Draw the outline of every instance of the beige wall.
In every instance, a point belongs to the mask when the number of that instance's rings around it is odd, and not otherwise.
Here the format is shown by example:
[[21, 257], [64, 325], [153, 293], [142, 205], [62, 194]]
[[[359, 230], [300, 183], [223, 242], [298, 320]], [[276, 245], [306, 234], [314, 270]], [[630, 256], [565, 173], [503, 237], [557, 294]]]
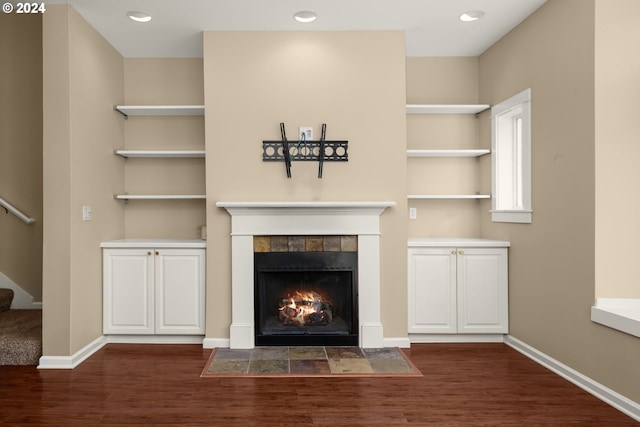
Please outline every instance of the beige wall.
[[[402, 32], [209, 32], [204, 34], [205, 98], [206, 114], [208, 263], [207, 268], [207, 336], [213, 338], [228, 337], [230, 321], [230, 218], [226, 211], [215, 207], [215, 202], [222, 200], [393, 200], [398, 205], [382, 215], [382, 317], [385, 337], [406, 337], [407, 319], [401, 307], [406, 307], [406, 139], [404, 38]], [[318, 139], [322, 122], [327, 124], [327, 140], [345, 139], [349, 141], [349, 161], [345, 163], [324, 163], [323, 179], [317, 179], [317, 162], [293, 162], [291, 179], [287, 179], [283, 163], [262, 162], [262, 140], [279, 140], [279, 122], [285, 122], [288, 138], [294, 139], [299, 126], [312, 126]]]
[[34, 301], [41, 301], [42, 296], [42, 19], [40, 15], [3, 14], [0, 19], [0, 196], [35, 220], [34, 224], [28, 225], [13, 215], [4, 213], [4, 208], [0, 210], [0, 271], [34, 297]]
[[595, 129], [594, 54], [595, 2], [580, 0], [551, 0], [510, 33], [485, 52], [479, 59], [479, 79], [480, 101], [495, 104], [529, 87], [532, 91], [532, 177], [533, 223], [528, 225], [491, 223], [488, 212], [489, 204], [482, 210], [481, 231], [483, 237], [502, 238], [511, 241], [510, 256], [510, 333], [515, 337], [635, 401], [640, 403], [640, 365], [636, 362], [640, 350], [640, 340], [591, 322], [590, 310], [595, 294], [595, 241], [596, 219], [594, 208], [596, 200], [595, 152], [596, 136]]
[[[201, 58], [126, 58], [124, 62], [125, 94], [125, 105], [200, 105], [204, 104], [203, 73], [203, 63]], [[204, 200], [170, 201], [130, 201], [125, 208], [125, 238], [200, 238], [199, 226], [206, 224]], [[130, 194], [205, 194], [205, 161], [201, 159], [130, 159], [126, 161], [124, 191]], [[203, 150], [205, 146], [204, 117], [130, 117], [124, 122], [125, 130], [124, 148], [131, 150], [143, 149], [170, 150]]]
[[[407, 87], [407, 104], [478, 104], [478, 57], [428, 58], [408, 57], [406, 61]], [[470, 158], [408, 158], [408, 181], [407, 194], [474, 194], [481, 190], [480, 172], [482, 164], [491, 160], [487, 157], [482, 159]], [[417, 219], [408, 221], [409, 237], [479, 237], [480, 231], [479, 213], [480, 203], [474, 200], [411, 200], [408, 206], [417, 208]], [[488, 148], [482, 145], [479, 133], [480, 120], [474, 115], [419, 115], [409, 114], [407, 118], [407, 149], [455, 149]]]
[[[227, 337], [230, 320], [230, 216], [214, 205], [217, 200], [395, 200], [398, 205], [384, 213], [382, 223], [382, 294], [385, 337], [406, 337], [406, 239], [409, 231], [422, 235], [430, 230], [407, 224], [407, 162], [405, 157], [407, 122], [404, 105], [408, 103], [497, 103], [530, 86], [533, 92], [533, 223], [529, 225], [490, 223], [489, 202], [479, 202], [479, 221], [463, 234], [510, 240], [510, 334], [635, 401], [640, 401], [638, 359], [640, 344], [638, 339], [590, 322], [589, 311], [600, 274], [618, 267], [599, 250], [615, 243], [608, 234], [629, 235], [627, 228], [611, 231], [606, 224], [618, 222], [606, 205], [621, 201], [605, 197], [623, 160], [599, 155], [611, 142], [610, 133], [619, 121], [634, 123], [626, 92], [635, 90], [635, 80], [607, 50], [621, 43], [628, 28], [611, 34], [609, 22], [617, 22], [635, 3], [631, 0], [552, 0], [478, 58], [407, 59], [406, 73], [402, 32], [331, 33], [205, 33], [204, 76], [197, 60], [124, 60], [68, 6], [49, 5], [44, 16], [44, 253], [43, 266], [45, 355], [70, 355], [101, 334], [101, 272], [99, 242], [151, 232], [138, 227], [145, 213], [111, 198], [128, 185], [148, 185], [135, 173], [125, 172], [124, 162], [111, 153], [116, 148], [153, 148], [158, 135], [185, 135], [189, 148], [201, 147], [203, 128], [176, 121], [158, 131], [154, 123], [125, 122], [110, 106], [119, 103], [202, 103], [199, 85], [203, 82], [206, 109], [206, 218], [208, 226], [207, 337]], [[323, 180], [318, 180], [316, 163], [293, 163], [293, 179], [286, 179], [283, 164], [261, 162], [261, 140], [279, 138], [278, 124], [283, 120], [291, 137], [299, 126], [313, 126], [317, 136], [322, 122], [328, 123], [328, 138], [350, 140], [350, 162], [325, 164]], [[489, 145], [489, 117], [485, 112], [478, 123], [461, 123], [463, 144], [475, 143], [470, 136], [478, 131], [482, 148]], [[93, 222], [81, 222], [80, 208], [87, 203], [95, 208]], [[618, 147], [633, 150], [626, 142], [633, 129], [619, 129]], [[607, 103], [623, 101], [618, 116], [611, 115]], [[186, 221], [190, 232], [199, 219], [195, 214]], [[479, 177], [486, 180], [487, 162], [482, 160]], [[174, 72], [190, 78], [192, 82], [171, 79]], [[172, 136], [160, 142], [172, 148]], [[623, 172], [622, 179], [636, 178], [632, 173]], [[604, 38], [594, 43], [594, 31]], [[144, 175], [158, 172], [151, 167]]]
[[[123, 101], [123, 59], [77, 12], [65, 5], [49, 5], [43, 19], [44, 118], [43, 165], [44, 174], [43, 329], [44, 356], [72, 355], [102, 334], [102, 286], [100, 241], [124, 237], [124, 216], [122, 203], [114, 200], [112, 195], [123, 187], [123, 161], [112, 154], [114, 149], [123, 147], [123, 117], [111, 107]], [[82, 221], [82, 205], [92, 206], [93, 217], [92, 221]]]
[[636, 96], [640, 91], [640, 52], [636, 49], [629, 49], [629, 43], [636, 43], [640, 38], [640, 27], [634, 17], [640, 13], [640, 2], [633, 0], [598, 1], [596, 3], [595, 83], [596, 117], [595, 133], [596, 171], [595, 175], [596, 185], [596, 297], [640, 298], [640, 281], [638, 277], [635, 244], [640, 240], [640, 200], [637, 196], [640, 179], [640, 145], [638, 141], [640, 133], [640, 108]]

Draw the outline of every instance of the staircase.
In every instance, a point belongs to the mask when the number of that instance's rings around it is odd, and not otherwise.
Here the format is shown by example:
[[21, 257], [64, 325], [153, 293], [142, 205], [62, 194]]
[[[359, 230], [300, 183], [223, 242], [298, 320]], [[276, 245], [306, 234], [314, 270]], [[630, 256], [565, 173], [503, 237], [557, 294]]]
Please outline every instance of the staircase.
[[0, 288], [0, 365], [38, 365], [42, 352], [42, 310], [34, 309], [10, 309], [14, 294], [13, 290]]

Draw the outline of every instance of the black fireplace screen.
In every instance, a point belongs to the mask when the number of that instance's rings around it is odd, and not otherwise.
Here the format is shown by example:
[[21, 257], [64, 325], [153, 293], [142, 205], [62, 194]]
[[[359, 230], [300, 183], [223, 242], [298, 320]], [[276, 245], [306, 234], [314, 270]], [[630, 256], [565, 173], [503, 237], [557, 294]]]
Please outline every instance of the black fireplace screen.
[[358, 345], [357, 324], [357, 252], [304, 252], [302, 253], [255, 253], [255, 317], [256, 345]]

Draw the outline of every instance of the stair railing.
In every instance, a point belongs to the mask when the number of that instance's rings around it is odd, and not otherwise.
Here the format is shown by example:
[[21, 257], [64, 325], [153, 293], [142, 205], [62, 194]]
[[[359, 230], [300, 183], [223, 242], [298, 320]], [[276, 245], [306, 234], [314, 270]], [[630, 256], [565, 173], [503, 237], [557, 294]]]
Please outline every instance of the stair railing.
[[35, 219], [32, 218], [27, 215], [12, 205], [4, 199], [0, 197], [0, 205], [8, 212], [12, 213], [24, 222], [28, 224], [32, 224], [35, 223]]

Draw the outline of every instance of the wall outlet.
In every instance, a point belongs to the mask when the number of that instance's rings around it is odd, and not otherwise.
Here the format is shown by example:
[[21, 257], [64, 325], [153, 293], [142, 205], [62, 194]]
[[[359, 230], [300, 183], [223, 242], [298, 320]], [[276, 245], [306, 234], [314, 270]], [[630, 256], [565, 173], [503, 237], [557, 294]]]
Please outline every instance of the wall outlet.
[[412, 207], [410, 208], [409, 209], [409, 218], [412, 219], [417, 219], [417, 208], [413, 207]]
[[303, 133], [304, 135], [305, 140], [313, 140], [313, 128], [311, 127], [299, 127], [299, 139], [303, 139]]
[[92, 210], [91, 206], [82, 206], [82, 217], [83, 221], [87, 221], [91, 220], [92, 214]]

